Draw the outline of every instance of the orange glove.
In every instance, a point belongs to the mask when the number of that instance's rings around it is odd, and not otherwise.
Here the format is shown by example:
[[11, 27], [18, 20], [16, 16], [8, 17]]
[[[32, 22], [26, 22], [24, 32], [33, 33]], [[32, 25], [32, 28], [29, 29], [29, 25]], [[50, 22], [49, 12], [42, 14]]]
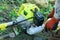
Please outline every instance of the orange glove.
[[53, 29], [55, 24], [59, 22], [59, 20], [58, 20], [53, 17], [51, 19], [46, 22], [45, 27], [46, 28], [50, 30], [52, 30]]
[[54, 7], [53, 9], [49, 15], [48, 14], [48, 18], [52, 18], [54, 14], [54, 9], [55, 11]]

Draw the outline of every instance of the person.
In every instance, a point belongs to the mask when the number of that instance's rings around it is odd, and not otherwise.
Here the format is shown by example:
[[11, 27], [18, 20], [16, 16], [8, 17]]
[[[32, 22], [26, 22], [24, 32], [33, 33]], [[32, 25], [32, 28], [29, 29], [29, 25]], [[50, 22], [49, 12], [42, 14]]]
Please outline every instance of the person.
[[60, 20], [60, 7], [59, 3], [60, 5], [60, 0], [56, 0], [55, 5], [52, 11], [48, 16], [48, 18], [52, 18], [46, 22], [45, 28], [51, 30], [56, 30], [58, 28], [58, 24]]

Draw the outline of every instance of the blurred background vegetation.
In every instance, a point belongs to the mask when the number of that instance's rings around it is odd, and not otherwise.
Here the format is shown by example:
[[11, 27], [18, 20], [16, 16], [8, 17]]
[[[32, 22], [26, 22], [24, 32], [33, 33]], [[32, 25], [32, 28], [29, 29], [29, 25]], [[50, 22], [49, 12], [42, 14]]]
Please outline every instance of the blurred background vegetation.
[[[18, 12], [18, 10], [21, 4], [25, 3], [26, 2], [26, 0], [0, 0], [0, 23], [9, 22], [9, 21], [15, 20], [17, 16], [16, 16], [16, 14]], [[40, 12], [44, 15], [45, 18], [45, 22], [47, 18], [47, 16], [50, 13], [53, 7], [55, 5], [50, 3], [50, 0], [47, 0], [48, 1], [48, 7], [46, 8], [42, 6], [39, 6], [40, 9]], [[13, 38], [2, 39], [2, 40], [34, 40], [32, 38], [35, 38], [24, 34], [24, 33], [22, 35], [18, 35], [17, 37]], [[6, 34], [9, 33], [9, 31], [11, 32], [11, 28], [6, 29], [5, 31], [0, 31], [0, 35]], [[42, 33], [39, 34], [40, 37], [39, 38], [41, 37], [41, 34], [43, 39], [40, 39], [40, 40], [43, 40], [44, 38], [46, 38], [51, 35], [48, 34], [46, 35], [46, 33], [42, 34]], [[46, 35], [46, 36], [45, 35]], [[46, 39], [47, 40], [47, 39]]]

